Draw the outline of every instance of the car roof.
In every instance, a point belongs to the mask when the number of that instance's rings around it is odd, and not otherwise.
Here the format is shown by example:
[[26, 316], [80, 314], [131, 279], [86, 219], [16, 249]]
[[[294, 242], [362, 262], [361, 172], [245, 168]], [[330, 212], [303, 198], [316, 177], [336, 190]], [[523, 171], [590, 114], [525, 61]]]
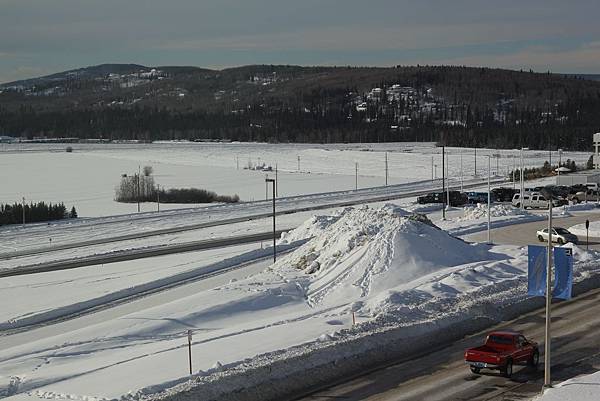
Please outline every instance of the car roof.
[[508, 330], [504, 330], [500, 331], [494, 331], [489, 333], [488, 336], [491, 335], [503, 336], [507, 337], [511, 337], [521, 335], [521, 333], [516, 331]]

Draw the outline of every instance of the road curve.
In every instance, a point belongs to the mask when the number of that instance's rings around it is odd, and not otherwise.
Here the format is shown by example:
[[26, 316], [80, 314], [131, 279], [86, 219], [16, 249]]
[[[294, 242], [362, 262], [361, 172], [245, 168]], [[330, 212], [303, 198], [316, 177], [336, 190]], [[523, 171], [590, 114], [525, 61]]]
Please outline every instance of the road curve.
[[[501, 227], [491, 230], [491, 239], [494, 244], [501, 244], [523, 246], [530, 244], [535, 245], [542, 244], [537, 240], [536, 231], [547, 226], [547, 221], [537, 221]], [[564, 217], [558, 217], [553, 219], [553, 225], [569, 229], [568, 228], [574, 225], [584, 223], [588, 219], [592, 221], [600, 220], [600, 213], [582, 213], [574, 216]], [[463, 237], [468, 240], [478, 242], [483, 242], [487, 241], [487, 231], [483, 231]], [[589, 249], [600, 250], [600, 238], [589, 237]], [[586, 243], [586, 238], [579, 235], [579, 246], [585, 249]]]
[[[429, 354], [422, 357], [383, 367], [332, 387], [314, 392], [293, 400], [312, 401], [318, 400], [371, 401], [416, 401], [429, 400], [433, 401], [458, 400], [490, 401], [529, 400], [540, 392], [543, 384], [544, 310], [541, 309], [509, 322], [504, 323], [451, 344], [444, 348], [434, 350]], [[589, 292], [569, 301], [553, 305], [552, 332], [552, 378], [554, 383], [582, 374], [592, 373], [600, 369], [600, 315], [598, 311], [600, 289]], [[516, 367], [512, 379], [507, 379], [492, 371], [482, 371], [482, 375], [473, 375], [463, 361], [464, 349], [481, 344], [488, 331], [508, 328], [521, 331], [540, 344], [541, 362], [538, 370], [528, 367]]]

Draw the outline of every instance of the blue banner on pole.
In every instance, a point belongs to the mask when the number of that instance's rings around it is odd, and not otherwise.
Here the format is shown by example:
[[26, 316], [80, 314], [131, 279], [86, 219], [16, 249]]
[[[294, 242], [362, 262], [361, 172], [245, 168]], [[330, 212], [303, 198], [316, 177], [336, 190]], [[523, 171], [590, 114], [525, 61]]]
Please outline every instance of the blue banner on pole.
[[554, 249], [555, 280], [553, 292], [553, 298], [570, 299], [572, 294], [573, 272], [573, 263], [572, 248], [564, 248], [558, 247]]
[[533, 296], [545, 296], [546, 278], [546, 270], [547, 260], [546, 256], [547, 252], [547, 247], [530, 245], [528, 247], [528, 295]]

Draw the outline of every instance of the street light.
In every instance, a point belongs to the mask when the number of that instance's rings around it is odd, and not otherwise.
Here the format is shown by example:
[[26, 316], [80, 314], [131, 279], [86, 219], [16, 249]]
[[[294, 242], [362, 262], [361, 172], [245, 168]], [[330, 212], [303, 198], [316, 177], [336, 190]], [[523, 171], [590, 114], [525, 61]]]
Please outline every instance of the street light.
[[275, 264], [276, 260], [276, 234], [275, 205], [275, 201], [276, 193], [275, 195], [276, 179], [266, 178], [265, 181], [268, 186], [268, 183], [272, 183], [273, 194], [272, 198], [273, 216], [273, 261]]
[[522, 147], [520, 151], [520, 206], [521, 210], [524, 210], [524, 201], [523, 203], [524, 195], [524, 186], [523, 155], [523, 151], [525, 150], [529, 150], [529, 148]]
[[487, 201], [488, 205], [487, 222], [487, 240], [488, 244], [491, 244], [491, 192], [490, 183], [491, 161], [491, 157], [492, 156], [488, 155], [488, 194]]
[[546, 281], [546, 311], [545, 334], [544, 367], [545, 365], [544, 380], [544, 387], [551, 387], [551, 368], [550, 364], [551, 340], [550, 326], [551, 320], [551, 302], [552, 296], [551, 292], [552, 254], [552, 224], [553, 196], [552, 191], [546, 187], [540, 191], [544, 197], [548, 202], [548, 208], [549, 212], [548, 219], [548, 237], [547, 258]]
[[[561, 169], [561, 163], [562, 149], [558, 149], [559, 155], [559, 163], [557, 171], [558, 171], [558, 177], [560, 177], [560, 171], [561, 173], [560, 167]], [[560, 182], [558, 182], [557, 185], [560, 185]]]

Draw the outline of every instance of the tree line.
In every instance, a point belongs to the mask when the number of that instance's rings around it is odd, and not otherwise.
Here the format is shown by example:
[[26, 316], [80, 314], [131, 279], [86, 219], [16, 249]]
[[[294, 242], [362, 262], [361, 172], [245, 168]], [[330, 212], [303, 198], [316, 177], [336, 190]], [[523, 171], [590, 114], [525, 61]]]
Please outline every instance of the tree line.
[[0, 225], [19, 224], [23, 223], [23, 217], [26, 223], [31, 223], [65, 219], [78, 217], [77, 212], [74, 206], [68, 211], [63, 203], [54, 204], [50, 203], [47, 204], [43, 202], [32, 203], [23, 205], [22, 203], [6, 204], [0, 204]]

